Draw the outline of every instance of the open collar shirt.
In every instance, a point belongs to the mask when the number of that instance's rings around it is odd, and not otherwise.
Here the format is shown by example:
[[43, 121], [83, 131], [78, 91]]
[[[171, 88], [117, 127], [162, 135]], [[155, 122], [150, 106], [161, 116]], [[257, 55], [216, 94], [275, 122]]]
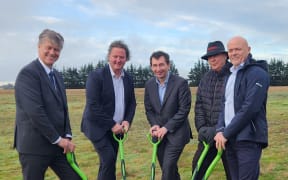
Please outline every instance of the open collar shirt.
[[165, 80], [163, 84], [161, 84], [159, 80], [156, 78], [156, 82], [158, 86], [158, 89], [159, 97], [161, 105], [162, 105], [164, 97], [167, 87], [168, 81], [170, 76], [170, 72], [168, 72], [168, 73]]
[[230, 69], [231, 74], [230, 75], [227, 82], [225, 92], [225, 125], [226, 127], [230, 124], [232, 120], [235, 115], [234, 102], [234, 90], [236, 77], [239, 70], [243, 68], [244, 62], [237, 67], [232, 66]]
[[124, 85], [123, 80], [124, 76], [124, 72], [122, 69], [121, 74], [119, 77], [117, 77], [112, 69], [109, 64], [109, 66], [112, 78], [114, 90], [115, 98], [115, 110], [114, 114], [113, 119], [116, 123], [120, 123], [123, 121], [125, 109], [124, 92]]

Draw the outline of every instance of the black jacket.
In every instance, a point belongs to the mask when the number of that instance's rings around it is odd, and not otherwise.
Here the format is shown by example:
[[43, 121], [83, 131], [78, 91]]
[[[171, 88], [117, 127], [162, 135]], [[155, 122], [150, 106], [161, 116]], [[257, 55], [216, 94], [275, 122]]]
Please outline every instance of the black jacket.
[[215, 136], [216, 131], [215, 131], [219, 115], [221, 111], [221, 107], [222, 99], [225, 88], [225, 81], [230, 73], [229, 68], [233, 65], [227, 61], [223, 67], [220, 72], [212, 71], [214, 70], [209, 70], [202, 78], [198, 87], [195, 105], [195, 126], [199, 134], [198, 136], [200, 141], [210, 142], [213, 141], [213, 137]]

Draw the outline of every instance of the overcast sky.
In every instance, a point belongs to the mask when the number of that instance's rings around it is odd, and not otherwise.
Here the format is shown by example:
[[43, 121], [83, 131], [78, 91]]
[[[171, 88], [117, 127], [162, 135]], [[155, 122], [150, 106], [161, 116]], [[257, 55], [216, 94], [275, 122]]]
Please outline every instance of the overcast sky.
[[129, 63], [145, 66], [149, 65], [149, 57], [154, 50], [163, 50], [169, 53], [181, 75], [185, 77], [200, 57], [205, 54], [208, 42], [217, 40], [221, 40], [225, 45], [230, 38], [236, 35], [241, 35], [248, 40], [253, 56], [257, 58], [265, 58], [269, 59], [273, 57], [288, 61], [288, 4], [286, 0], [244, 0], [235, 2], [231, 0], [100, 0], [51, 0], [47, 1], [31, 0], [9, 0], [1, 2], [0, 11], [0, 82], [6, 82], [15, 81], [17, 74], [22, 67], [37, 58], [37, 43], [39, 33], [46, 28], [52, 29], [62, 34], [65, 40], [64, 47], [56, 66], [60, 70], [64, 67], [80, 67], [85, 64], [92, 63], [96, 64], [98, 60], [102, 60], [106, 57], [109, 44], [115, 40], [122, 40], [127, 43], [131, 51], [131, 59]]

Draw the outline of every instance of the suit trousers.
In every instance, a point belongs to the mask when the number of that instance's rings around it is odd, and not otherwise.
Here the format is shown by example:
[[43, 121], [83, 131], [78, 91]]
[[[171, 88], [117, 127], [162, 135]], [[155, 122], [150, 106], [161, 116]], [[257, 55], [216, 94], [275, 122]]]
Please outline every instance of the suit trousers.
[[52, 155], [41, 155], [27, 154], [19, 153], [19, 158], [22, 168], [23, 179], [26, 180], [44, 180], [46, 170], [49, 166], [52, 169], [61, 180], [81, 180], [80, 176], [74, 171], [68, 162], [66, 158], [66, 155], [61, 152], [60, 153], [50, 156]]
[[116, 165], [118, 150], [118, 142], [115, 141], [113, 137], [113, 135], [111, 131], [108, 131], [103, 138], [98, 141], [94, 142], [92, 142], [97, 153], [98, 153], [100, 161], [97, 180], [116, 180]]
[[[215, 144], [213, 144], [209, 149], [205, 157], [201, 166], [200, 167], [196, 177], [195, 178], [195, 179], [200, 180], [202, 180], [209, 166], [212, 162], [214, 158], [215, 158], [217, 154], [217, 150], [215, 146]], [[193, 158], [192, 165], [193, 173], [197, 165], [197, 163], [204, 149], [204, 146], [201, 141], [198, 143], [198, 147], [195, 153]], [[227, 180], [231, 180], [229, 169], [226, 158], [225, 153], [225, 151], [223, 151], [222, 157], [221, 157], [225, 172]]]
[[172, 144], [165, 136], [162, 141], [158, 146], [157, 156], [162, 172], [162, 180], [179, 180], [181, 179], [179, 174], [178, 171], [178, 166], [177, 164], [181, 154], [185, 146], [186, 145], [180, 146], [179, 146]]
[[262, 148], [260, 144], [258, 143], [247, 141], [241, 141], [237, 142], [227, 143], [226, 148], [226, 157], [228, 162], [230, 173], [232, 180], [258, 180], [259, 175], [260, 171], [260, 163], [259, 163], [261, 156], [262, 152]]

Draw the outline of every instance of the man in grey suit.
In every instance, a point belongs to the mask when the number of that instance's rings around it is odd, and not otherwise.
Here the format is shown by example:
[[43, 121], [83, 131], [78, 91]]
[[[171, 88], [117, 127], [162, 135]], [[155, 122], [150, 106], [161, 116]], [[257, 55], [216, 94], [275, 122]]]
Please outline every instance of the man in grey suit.
[[16, 120], [14, 142], [14, 147], [18, 150], [24, 180], [39, 180], [44, 179], [45, 173], [48, 167], [49, 167], [58, 175], [60, 179], [67, 180], [81, 179], [72, 169], [66, 159], [65, 153], [74, 151], [75, 147], [71, 140], [72, 136], [68, 112], [67, 101], [63, 80], [59, 73], [52, 66], [58, 59], [63, 46], [64, 40], [60, 34], [52, 30], [46, 29], [39, 35], [38, 50], [38, 58], [27, 65], [20, 71], [17, 77], [15, 85], [16, 113]]
[[162, 51], [155, 51], [150, 58], [150, 65], [155, 77], [151, 78], [145, 85], [145, 92], [144, 101], [147, 118], [151, 126], [150, 133], [153, 137], [161, 138], [162, 140], [158, 147], [157, 156], [162, 172], [162, 180], [180, 180], [177, 163], [182, 152], [186, 144], [189, 142], [192, 135], [188, 119], [188, 115], [190, 111], [191, 103], [191, 93], [187, 81], [181, 77], [180, 77], [169, 72], [170, 64], [169, 55]]

